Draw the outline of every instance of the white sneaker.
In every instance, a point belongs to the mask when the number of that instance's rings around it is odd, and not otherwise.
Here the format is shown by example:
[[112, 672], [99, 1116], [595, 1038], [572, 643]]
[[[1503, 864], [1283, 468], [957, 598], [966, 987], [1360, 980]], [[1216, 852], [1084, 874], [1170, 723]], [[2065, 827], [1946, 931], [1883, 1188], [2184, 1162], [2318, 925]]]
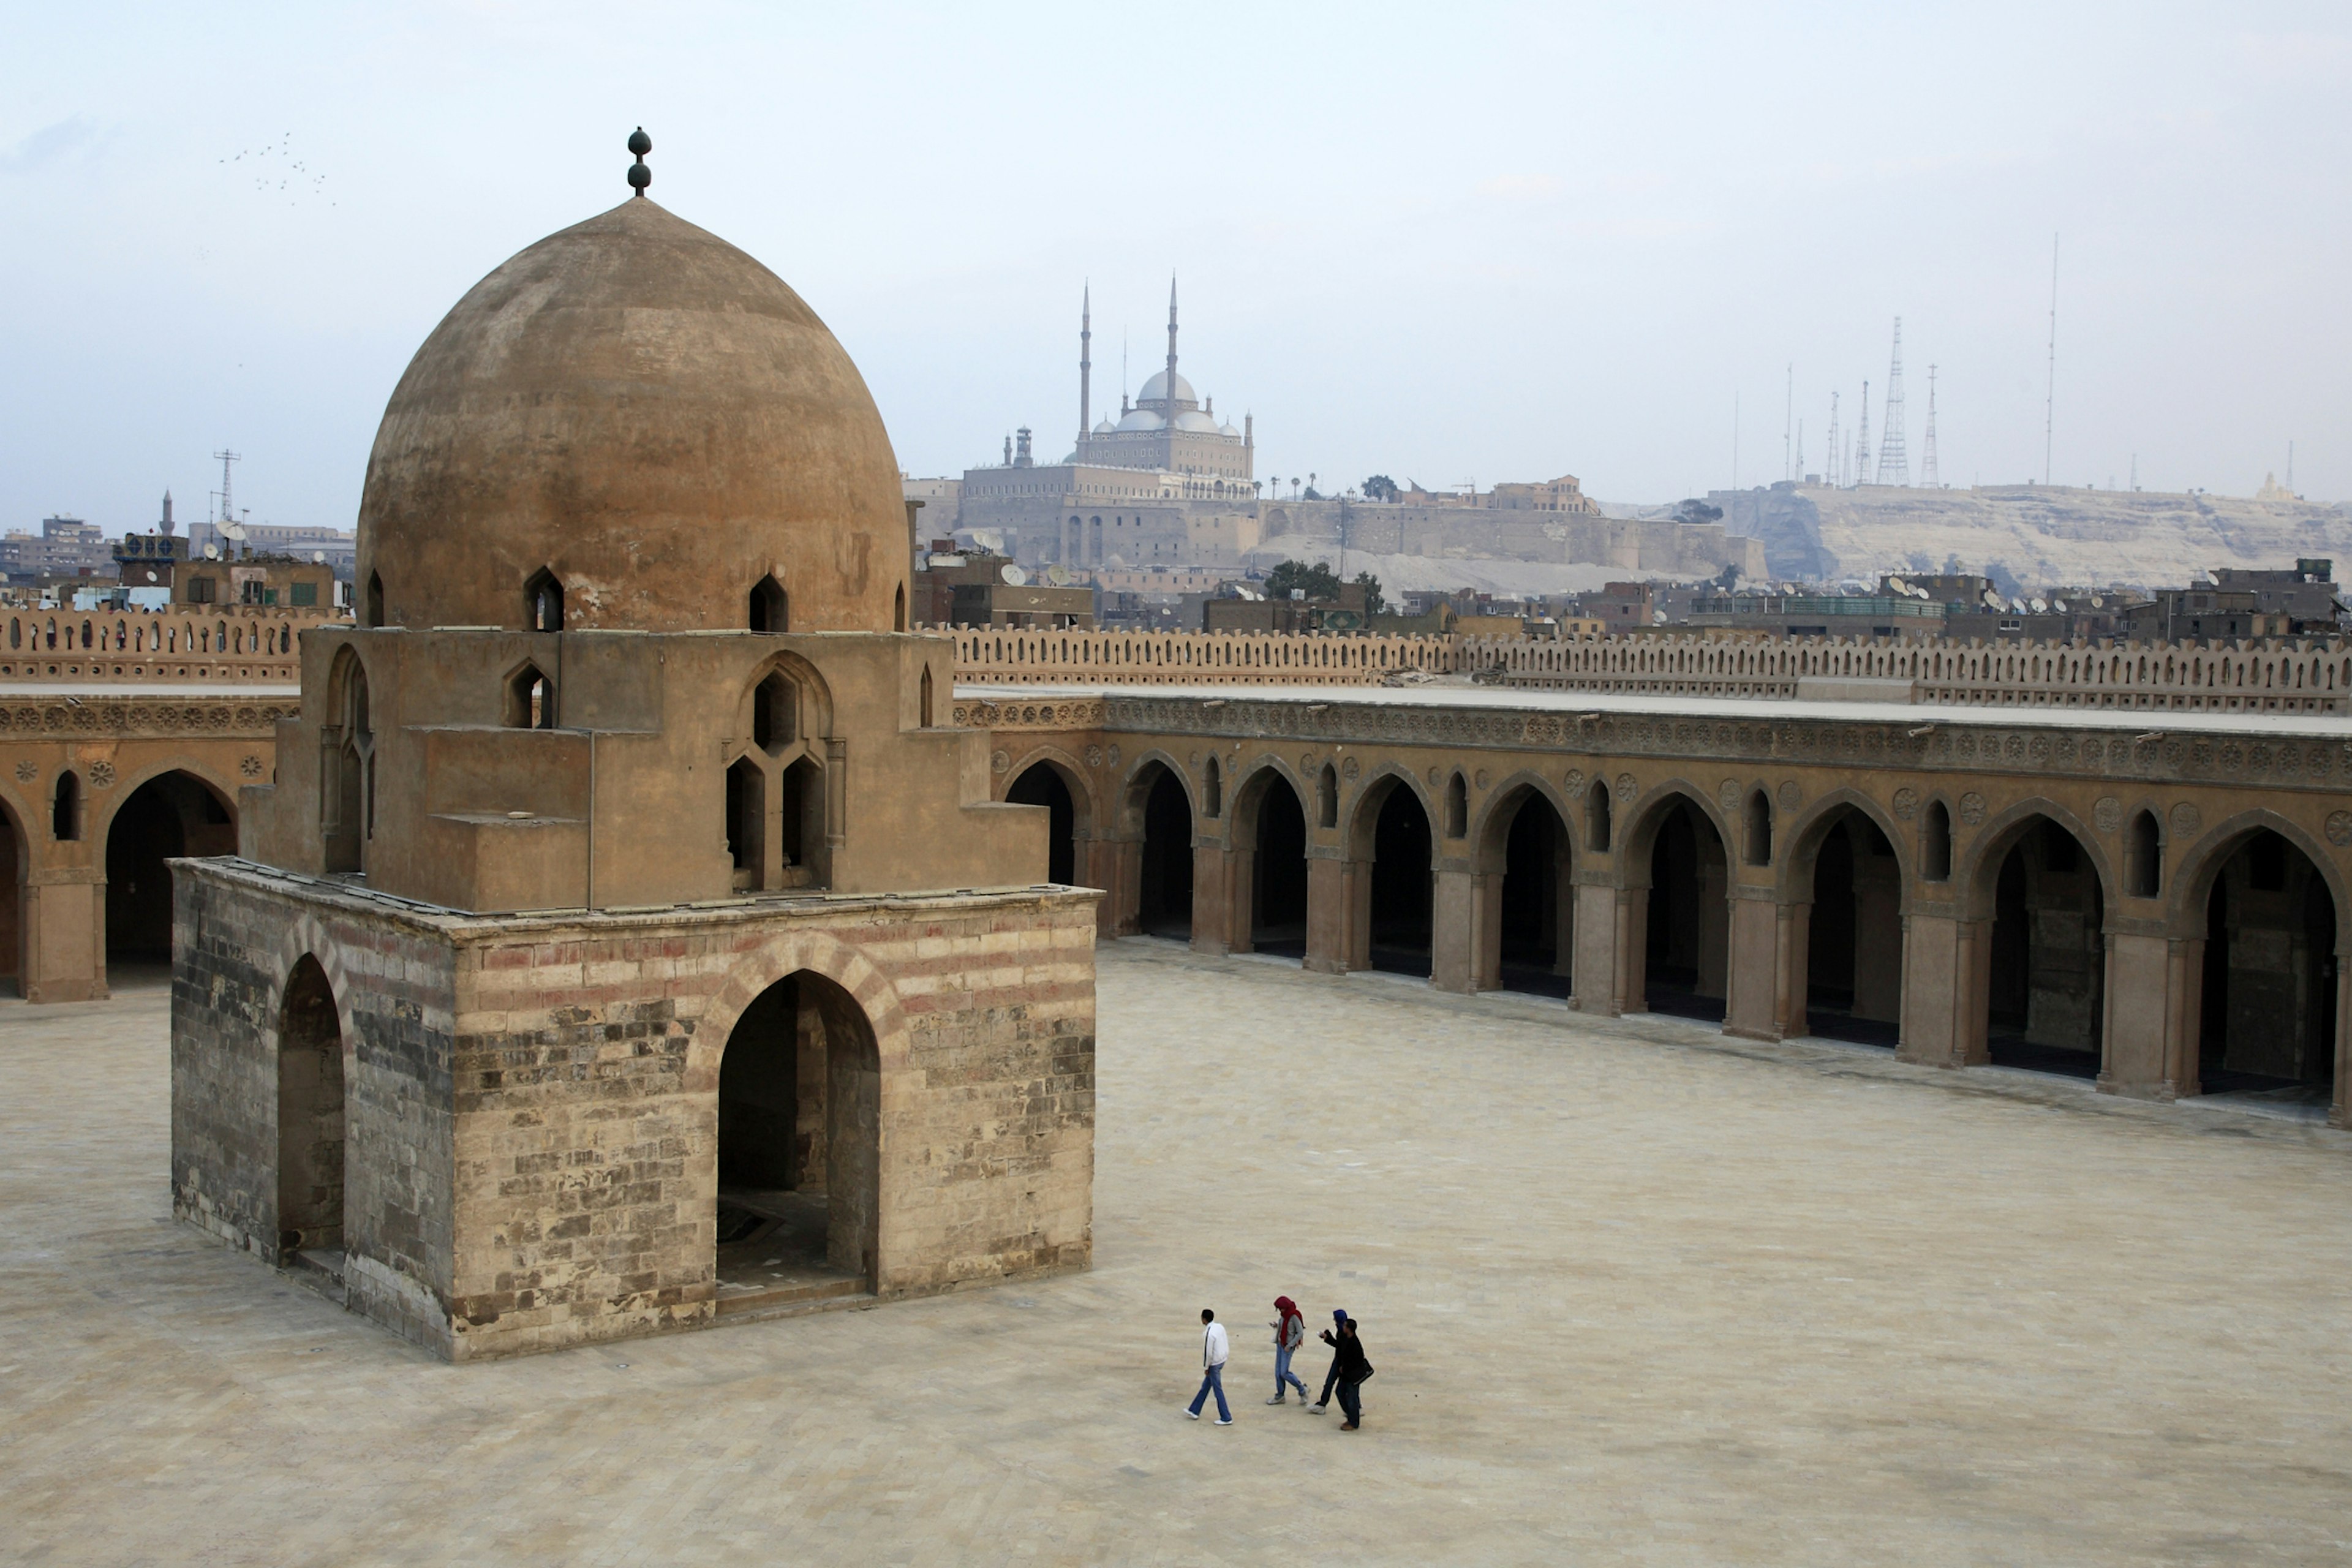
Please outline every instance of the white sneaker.
[[1285, 1395], [1279, 1394], [1271, 1398], [1265, 1402], [1267, 1405], [1279, 1405], [1286, 1403]]
[[1200, 1413], [1196, 1410], [1186, 1408], [1184, 1412], [1190, 1418], [1196, 1421], [1200, 1419]]
[[1218, 1420], [1216, 1424], [1222, 1426], [1229, 1426], [1234, 1424], [1230, 1417], [1223, 1417]]
[[1325, 1413], [1326, 1406], [1322, 1404], [1318, 1403], [1308, 1406], [1312, 1413], [1319, 1415]]

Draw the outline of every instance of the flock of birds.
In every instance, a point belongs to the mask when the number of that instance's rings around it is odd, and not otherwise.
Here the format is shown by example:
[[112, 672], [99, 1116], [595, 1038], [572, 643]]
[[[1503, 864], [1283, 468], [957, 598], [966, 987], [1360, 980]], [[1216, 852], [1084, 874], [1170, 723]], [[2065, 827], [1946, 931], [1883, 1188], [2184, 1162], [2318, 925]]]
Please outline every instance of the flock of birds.
[[[311, 170], [291, 153], [290, 130], [276, 141], [216, 160], [223, 166], [251, 163], [256, 189], [268, 195], [285, 195], [290, 206], [305, 199], [324, 196], [325, 174]], [[330, 206], [337, 204], [329, 198]]]

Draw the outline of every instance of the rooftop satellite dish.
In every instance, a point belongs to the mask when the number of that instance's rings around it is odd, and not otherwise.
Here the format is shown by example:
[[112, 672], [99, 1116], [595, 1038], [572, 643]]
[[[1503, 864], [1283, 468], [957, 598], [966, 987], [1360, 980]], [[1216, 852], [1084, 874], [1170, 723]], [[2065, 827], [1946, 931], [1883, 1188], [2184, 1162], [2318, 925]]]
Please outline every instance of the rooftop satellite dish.
[[1988, 588], [1981, 593], [1981, 602], [1985, 607], [1996, 611], [2004, 608], [2004, 602], [2001, 596], [1994, 590]]
[[208, 542], [203, 548], [204, 557], [207, 560], [218, 560], [220, 552], [217, 545]]
[[2030, 601], [2030, 608], [2032, 613], [2039, 614], [2046, 613], [2049, 607], [2048, 603], [2044, 600], [2037, 597]]
[[2026, 607], [2022, 599], [2012, 599], [2010, 605], [2012, 612], [2018, 614], [2024, 614]]
[[243, 524], [234, 521], [228, 521], [222, 526], [221, 531], [224, 536], [233, 541], [243, 541], [247, 536], [247, 531]]
[[1068, 586], [1072, 581], [1072, 574], [1066, 566], [1057, 563], [1049, 566], [1045, 574], [1048, 584], [1055, 587]]
[[1017, 587], [1026, 585], [1029, 581], [1028, 574], [1017, 564], [1007, 564], [1001, 569], [1000, 575], [1005, 584]]
[[326, 556], [323, 551], [314, 551], [311, 559], [314, 563], [325, 563]]
[[1906, 596], [1910, 595], [1913, 590], [1908, 584], [1899, 577], [1889, 577], [1887, 585], [1895, 595]]

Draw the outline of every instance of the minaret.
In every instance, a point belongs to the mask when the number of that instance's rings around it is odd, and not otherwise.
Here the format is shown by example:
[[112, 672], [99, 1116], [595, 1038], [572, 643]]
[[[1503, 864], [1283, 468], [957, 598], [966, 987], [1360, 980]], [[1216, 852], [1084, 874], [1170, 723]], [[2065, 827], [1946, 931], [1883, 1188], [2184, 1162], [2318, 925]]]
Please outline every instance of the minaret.
[[1091, 339], [1090, 318], [1090, 283], [1082, 295], [1082, 315], [1080, 383], [1080, 417], [1078, 430], [1079, 455], [1084, 458], [1084, 446], [1090, 433], [1090, 344]]
[[160, 532], [166, 537], [173, 536], [175, 530], [172, 497], [167, 489], [163, 497], [161, 519], [159, 524]]
[[1177, 371], [1177, 304], [1176, 279], [1171, 273], [1171, 302], [1169, 316], [1169, 342], [1167, 360], [1167, 383], [1166, 395], [1170, 403], [1169, 416], [1173, 417]]

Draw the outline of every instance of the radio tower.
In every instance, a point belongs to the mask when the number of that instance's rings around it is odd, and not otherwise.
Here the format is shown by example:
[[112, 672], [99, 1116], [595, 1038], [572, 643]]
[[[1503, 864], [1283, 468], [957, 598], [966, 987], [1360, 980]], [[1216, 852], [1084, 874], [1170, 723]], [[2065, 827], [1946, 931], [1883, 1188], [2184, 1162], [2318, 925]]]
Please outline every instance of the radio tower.
[[1832, 389], [1832, 405], [1826, 444], [1824, 480], [1830, 488], [1838, 488], [1843, 482], [1843, 454], [1841, 449], [1841, 433], [1839, 426], [1838, 393]]
[[235, 515], [231, 502], [231, 466], [242, 457], [232, 450], [223, 449], [213, 454], [214, 458], [223, 463], [223, 488], [220, 496], [221, 524], [225, 525], [235, 521]]
[[1910, 483], [1906, 447], [1905, 416], [1901, 352], [1901, 324], [1899, 316], [1895, 319], [1892, 363], [1884, 410], [1885, 426], [1877, 465], [1877, 482], [1906, 487]]
[[1854, 471], [1852, 478], [1853, 485], [1857, 488], [1870, 483], [1869, 416], [1868, 384], [1865, 380], [1862, 384], [1861, 410], [1854, 449]]
[[1931, 363], [1928, 372], [1928, 386], [1929, 395], [1923, 448], [1921, 483], [1924, 488], [1941, 488], [1938, 470], [1936, 424], [1935, 384], [1937, 366]]

